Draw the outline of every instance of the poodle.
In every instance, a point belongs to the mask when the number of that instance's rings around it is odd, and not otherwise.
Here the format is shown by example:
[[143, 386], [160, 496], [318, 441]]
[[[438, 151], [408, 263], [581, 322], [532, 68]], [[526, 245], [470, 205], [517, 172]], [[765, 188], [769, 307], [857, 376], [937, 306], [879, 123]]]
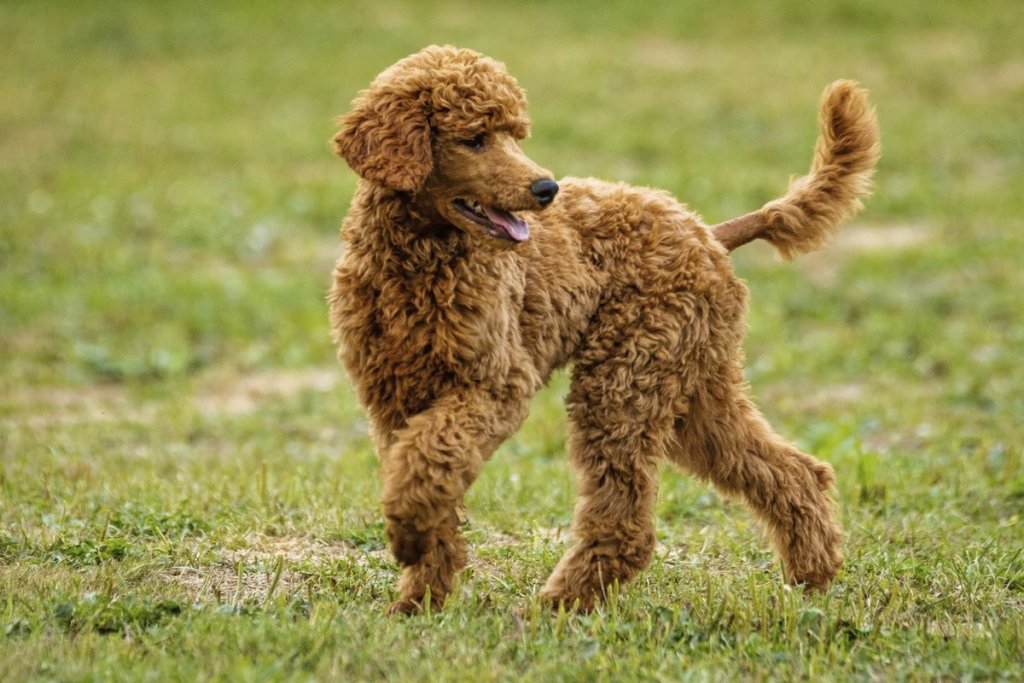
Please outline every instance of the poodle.
[[391, 550], [402, 569], [392, 613], [442, 606], [468, 556], [459, 527], [462, 498], [496, 448], [522, 424], [532, 397], [558, 367], [572, 365], [567, 450], [577, 475], [578, 499], [573, 522], [574, 541], [540, 591], [550, 605], [586, 611], [599, 604], [612, 584], [627, 582], [650, 563], [655, 545], [653, 514], [660, 458], [745, 501], [761, 521], [781, 558], [785, 580], [812, 590], [826, 590], [842, 562], [831, 466], [795, 448], [772, 430], [749, 398], [742, 371], [747, 289], [734, 273], [727, 252], [751, 239], [766, 239], [785, 259], [821, 246], [841, 222], [859, 210], [879, 153], [878, 125], [865, 93], [854, 82], [836, 81], [826, 90], [820, 109], [820, 135], [809, 175], [793, 180], [786, 195], [745, 216], [711, 227], [666, 192], [571, 176], [557, 182], [518, 147], [530, 130], [524, 93], [502, 64], [470, 50], [432, 46], [395, 63], [356, 98], [332, 144], [361, 178], [341, 230], [346, 247], [334, 270], [329, 302], [332, 328], [342, 362], [368, 415], [382, 474], [381, 504]]

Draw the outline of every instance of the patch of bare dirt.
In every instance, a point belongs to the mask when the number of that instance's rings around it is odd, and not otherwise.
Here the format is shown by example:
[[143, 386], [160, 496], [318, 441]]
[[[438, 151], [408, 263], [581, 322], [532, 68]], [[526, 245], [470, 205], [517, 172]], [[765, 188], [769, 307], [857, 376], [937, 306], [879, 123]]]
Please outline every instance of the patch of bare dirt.
[[319, 540], [303, 537], [268, 537], [261, 534], [250, 534], [245, 537], [246, 547], [225, 550], [223, 558], [233, 564], [237, 563], [270, 562], [280, 558], [290, 562], [303, 562], [318, 563], [366, 555], [367, 553], [347, 544], [327, 544]]
[[[263, 572], [240, 571], [237, 566], [224, 563], [200, 568], [185, 566], [173, 567], [163, 575], [166, 580], [185, 589], [192, 601], [198, 603], [206, 601], [243, 603], [248, 602], [263, 602], [270, 596], [270, 588], [274, 583], [275, 573], [274, 566]], [[275, 585], [275, 594], [293, 593], [301, 587], [304, 578], [299, 574], [283, 567]]]
[[289, 370], [272, 370], [230, 377], [212, 375], [204, 378], [200, 381], [193, 397], [193, 403], [199, 412], [209, 415], [236, 415], [254, 412], [264, 401], [295, 396], [305, 391], [325, 393], [334, 389], [340, 380], [340, 370], [332, 366]]
[[852, 225], [845, 228], [840, 228], [836, 243], [838, 247], [842, 249], [862, 252], [911, 249], [927, 242], [931, 237], [931, 231], [927, 226], [916, 224], [900, 224], [896, 225]]
[[533, 531], [534, 538], [553, 543], [567, 543], [574, 539], [571, 529], [559, 526], [560, 527], [535, 527]]
[[[108, 384], [94, 384], [84, 386], [66, 387], [20, 388], [0, 396], [0, 407], [12, 414], [19, 423], [34, 427], [47, 427], [88, 423], [102, 423], [123, 421], [150, 422], [156, 418], [160, 407], [156, 403], [141, 401], [122, 385]], [[278, 369], [238, 375], [221, 372], [208, 373], [196, 379], [191, 400], [197, 411], [212, 416], [246, 414], [259, 409], [264, 402], [296, 396], [306, 391], [324, 393], [334, 390], [341, 381], [341, 368], [331, 366], [297, 369]]]
[[262, 602], [271, 597], [271, 587], [276, 595], [293, 593], [301, 588], [309, 574], [295, 569], [296, 564], [316, 565], [340, 560], [357, 564], [366, 564], [368, 557], [383, 554], [385, 551], [365, 551], [346, 544], [328, 544], [312, 539], [300, 537], [278, 537], [272, 538], [257, 534], [251, 534], [245, 537], [246, 545], [240, 548], [224, 549], [216, 563], [201, 567], [182, 566], [170, 568], [164, 575], [164, 579], [185, 589], [194, 602], [213, 600], [219, 602]]
[[825, 285], [832, 285], [838, 278], [840, 268], [849, 256], [861, 253], [906, 251], [918, 248], [932, 239], [932, 231], [928, 226], [919, 224], [897, 224], [893, 225], [849, 225], [840, 228], [834, 243], [823, 250], [802, 256], [798, 262], [813, 282]]
[[62, 387], [24, 388], [10, 393], [0, 403], [4, 408], [16, 408], [19, 422], [34, 427], [42, 427], [89, 422], [110, 422], [124, 420], [150, 420], [154, 412], [133, 402], [127, 390], [123, 386], [98, 384], [80, 387]]

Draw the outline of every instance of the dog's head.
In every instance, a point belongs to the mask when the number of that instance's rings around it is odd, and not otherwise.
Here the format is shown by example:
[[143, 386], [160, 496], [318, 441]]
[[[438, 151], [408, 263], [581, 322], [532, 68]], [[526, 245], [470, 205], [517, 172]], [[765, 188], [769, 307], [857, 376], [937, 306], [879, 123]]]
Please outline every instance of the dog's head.
[[363, 179], [409, 195], [410, 201], [456, 227], [471, 232], [518, 243], [529, 237], [528, 225], [516, 212], [540, 210], [553, 200], [559, 188], [549, 173], [535, 164], [521, 151], [518, 142], [528, 136], [530, 123], [526, 113], [526, 98], [515, 80], [500, 63], [469, 50], [431, 46], [396, 63], [377, 77], [355, 101], [351, 112], [341, 117], [342, 130], [334, 137], [335, 149]]

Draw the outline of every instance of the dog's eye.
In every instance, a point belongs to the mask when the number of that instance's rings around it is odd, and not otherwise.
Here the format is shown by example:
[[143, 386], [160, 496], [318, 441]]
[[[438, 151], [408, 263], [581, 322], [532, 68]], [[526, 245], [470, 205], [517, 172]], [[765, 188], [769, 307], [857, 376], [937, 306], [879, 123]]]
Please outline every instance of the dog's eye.
[[486, 139], [486, 135], [481, 133], [472, 138], [459, 141], [462, 145], [472, 149], [479, 149], [483, 147]]

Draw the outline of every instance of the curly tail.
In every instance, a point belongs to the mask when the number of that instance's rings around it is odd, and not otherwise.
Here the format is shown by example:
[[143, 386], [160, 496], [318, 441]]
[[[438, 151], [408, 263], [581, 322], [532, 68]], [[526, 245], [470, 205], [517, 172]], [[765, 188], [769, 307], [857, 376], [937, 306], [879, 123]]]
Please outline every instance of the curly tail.
[[832, 83], [824, 92], [819, 115], [819, 136], [809, 174], [792, 180], [785, 196], [770, 202], [757, 211], [713, 226], [714, 236], [730, 251], [758, 238], [770, 242], [784, 259], [789, 260], [800, 254], [820, 248], [833, 236], [839, 225], [862, 208], [860, 199], [870, 193], [870, 179], [880, 155], [880, 138], [875, 111], [868, 105], [867, 92], [854, 81], [840, 80]]

